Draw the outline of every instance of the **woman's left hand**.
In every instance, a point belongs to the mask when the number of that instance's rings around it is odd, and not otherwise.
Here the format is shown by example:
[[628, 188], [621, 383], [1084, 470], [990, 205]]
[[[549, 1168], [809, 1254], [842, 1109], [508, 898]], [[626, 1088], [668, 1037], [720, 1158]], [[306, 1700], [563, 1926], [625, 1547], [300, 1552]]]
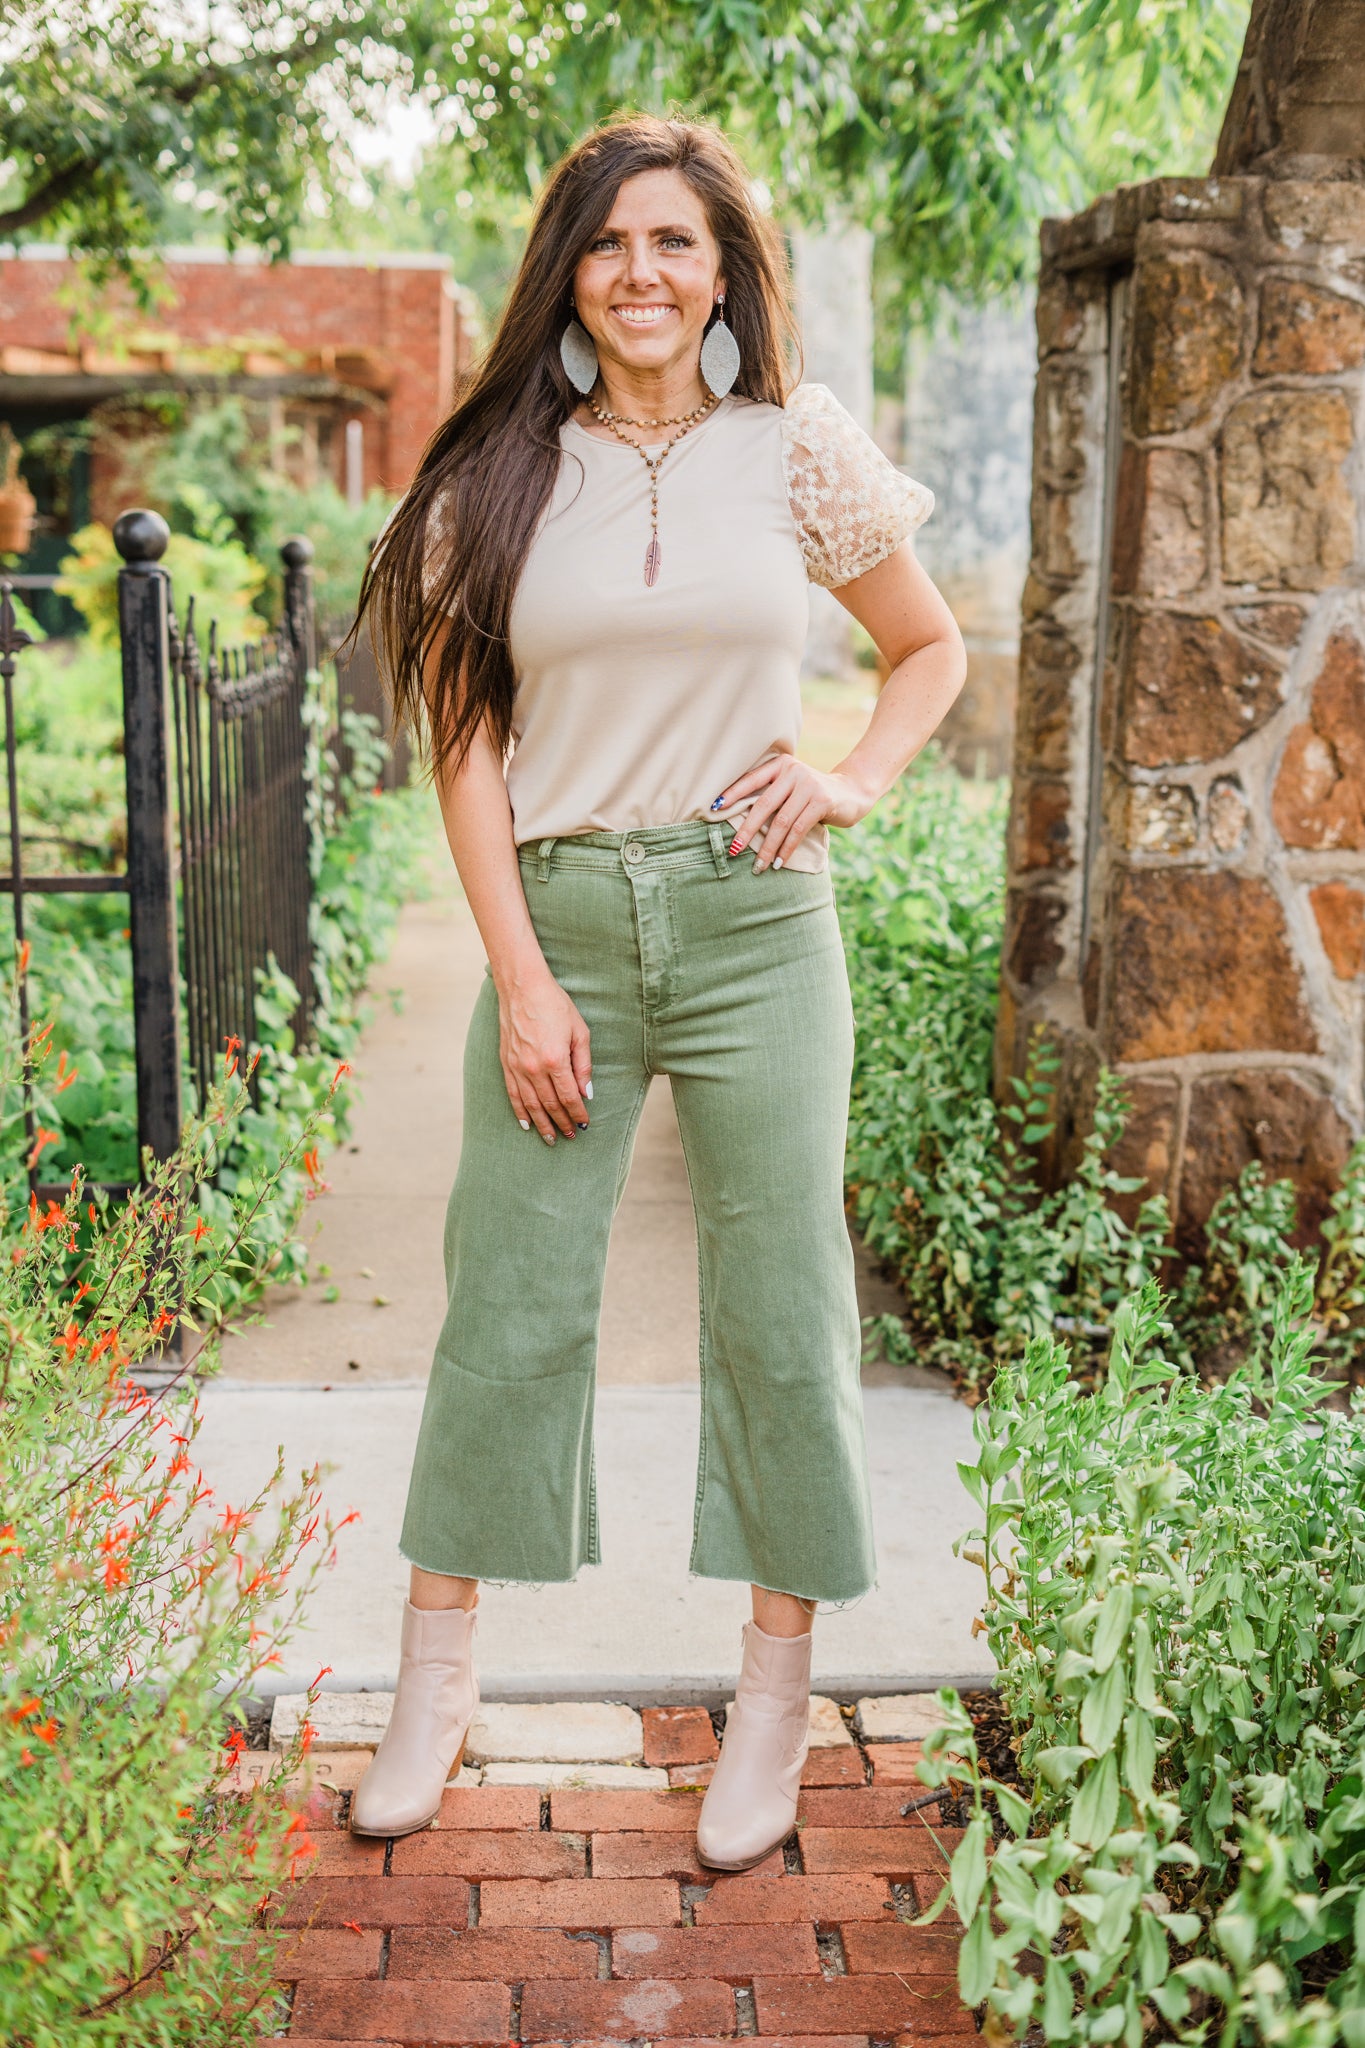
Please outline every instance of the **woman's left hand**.
[[743, 851], [766, 824], [762, 848], [755, 854], [754, 871], [783, 865], [812, 828], [821, 822], [846, 827], [859, 821], [871, 807], [873, 799], [844, 774], [820, 771], [789, 754], [778, 754], [745, 773], [723, 790], [714, 808], [726, 808], [751, 795], [755, 797], [738, 826], [728, 851], [733, 855]]

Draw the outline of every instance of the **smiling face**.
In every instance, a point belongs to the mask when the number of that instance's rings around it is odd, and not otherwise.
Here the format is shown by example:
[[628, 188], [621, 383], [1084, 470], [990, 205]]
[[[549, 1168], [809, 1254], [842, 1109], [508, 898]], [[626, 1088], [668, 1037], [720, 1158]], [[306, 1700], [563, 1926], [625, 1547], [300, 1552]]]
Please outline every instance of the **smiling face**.
[[621, 184], [607, 224], [577, 265], [574, 275], [574, 296], [579, 318], [595, 342], [603, 368], [649, 376], [696, 368], [703, 334], [718, 294], [724, 290], [719, 249], [698, 194], [677, 170], [660, 170], [640, 173]]

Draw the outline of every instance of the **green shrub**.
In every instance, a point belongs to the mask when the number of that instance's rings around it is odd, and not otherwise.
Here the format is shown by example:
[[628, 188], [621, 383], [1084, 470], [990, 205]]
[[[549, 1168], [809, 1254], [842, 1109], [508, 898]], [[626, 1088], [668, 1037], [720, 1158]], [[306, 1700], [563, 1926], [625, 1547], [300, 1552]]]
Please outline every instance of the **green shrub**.
[[[267, 1049], [254, 1099], [237, 1114], [213, 1181], [198, 1196], [206, 1219], [220, 1226], [236, 1201], [267, 1181], [271, 1192], [256, 1229], [269, 1240], [272, 1279], [281, 1282], [304, 1275], [308, 1250], [295, 1236], [299, 1217], [318, 1180], [318, 1154], [343, 1141], [349, 1128], [350, 1087], [333, 1085], [337, 1063], [350, 1061], [366, 1017], [365, 990], [373, 965], [386, 954], [401, 904], [415, 887], [432, 814], [430, 797], [416, 788], [383, 793], [377, 786], [386, 751], [373, 717], [345, 714], [354, 770], [343, 782], [320, 745], [314, 747], [313, 896], [311, 912], [315, 997], [311, 1043], [298, 1047], [289, 1025], [299, 994], [274, 960], [258, 974], [257, 1041], [242, 1056]], [[136, 1178], [136, 1101], [127, 902], [122, 896], [50, 897], [30, 906], [30, 1010], [49, 1019], [53, 1061], [35, 1085], [35, 1109], [45, 1140], [43, 1174], [57, 1179], [79, 1164], [89, 1179], [119, 1182]], [[256, 1291], [254, 1269], [228, 1263], [216, 1274], [212, 1299], [224, 1314]], [[0, 1180], [16, 1191], [23, 1177], [25, 1147], [12, 1130], [0, 1167]], [[7, 923], [0, 926], [0, 974], [13, 972], [13, 934]], [[297, 1138], [305, 1123], [314, 1128], [315, 1145], [300, 1149]], [[187, 1066], [183, 1075], [184, 1099], [193, 1108], [195, 1088]], [[25, 779], [35, 757], [25, 754]]]
[[1057, 1061], [1045, 1044], [1035, 1045], [1027, 1074], [1013, 1079], [1003, 1108], [990, 1097], [1003, 913], [1004, 787], [967, 783], [931, 757], [918, 763], [860, 827], [836, 840], [836, 883], [858, 1029], [846, 1169], [851, 1212], [869, 1247], [897, 1273], [907, 1294], [907, 1318], [879, 1318], [870, 1333], [892, 1359], [944, 1363], [973, 1389], [1027, 1336], [1060, 1332], [1077, 1360], [1091, 1356], [1116, 1302], [1159, 1264], [1168, 1227], [1164, 1203], [1148, 1202], [1130, 1228], [1109, 1199], [1138, 1185], [1115, 1174], [1105, 1159], [1123, 1124], [1122, 1092], [1112, 1077], [1102, 1079], [1092, 1131], [1072, 1180], [1051, 1193], [1039, 1186], [1037, 1148], [1050, 1133], [1051, 1084]]
[[[327, 476], [305, 489], [261, 460], [269, 448], [258, 412], [237, 396], [210, 402], [180, 399], [163, 407], [166, 430], [152, 445], [146, 463], [149, 500], [163, 508], [174, 530], [205, 542], [231, 535], [264, 566], [268, 579], [257, 605], [267, 617], [278, 617], [282, 601], [279, 548], [292, 535], [305, 534], [314, 546], [313, 577], [318, 617], [326, 629], [349, 624], [370, 548], [395, 500], [381, 490], [370, 491], [359, 506], [352, 506]], [[298, 440], [298, 429], [290, 429], [285, 438]]]
[[968, 2004], [988, 2004], [990, 2037], [1007, 2042], [1034, 2026], [1050, 2044], [1179, 2040], [1359, 2047], [1365, 2045], [1365, 1395], [1346, 1413], [1327, 1413], [1315, 1346], [1313, 1267], [1300, 1258], [1266, 1282], [1258, 1338], [1224, 1383], [1204, 1388], [1181, 1371], [1165, 1302], [1151, 1282], [1118, 1307], [1108, 1365], [1093, 1393], [1078, 1386], [1062, 1347], [1040, 1337], [1000, 1370], [975, 1418], [977, 1460], [959, 1468], [983, 1516], [969, 1552], [988, 1572], [984, 1624], [1015, 1735], [1019, 1782], [1001, 1785], [982, 1772], [967, 1715], [948, 1692], [949, 1726], [927, 1744], [929, 1781], [965, 1784], [974, 1809], [946, 1888], [966, 1925], [959, 1979]]
[[[207, 640], [208, 621], [217, 621], [220, 647], [258, 641], [266, 631], [266, 622], [254, 605], [266, 582], [267, 572], [231, 534], [225, 522], [216, 519], [204, 537], [172, 532], [161, 563], [172, 579], [179, 621], [183, 627], [193, 600], [198, 625]], [[95, 522], [72, 536], [73, 554], [64, 559], [57, 589], [78, 607], [97, 646], [118, 649], [118, 576], [122, 566], [110, 528]]]
[[[1109, 1165], [1128, 1108], [1119, 1078], [1101, 1074], [1092, 1124], [1074, 1170], [1063, 1185], [1046, 1188], [1040, 1156], [1051, 1135], [1057, 1056], [1041, 1037], [998, 1103], [990, 1093], [1003, 917], [1004, 788], [965, 782], [931, 757], [921, 760], [857, 829], [835, 837], [835, 875], [857, 1026], [846, 1171], [850, 1211], [867, 1243], [903, 1283], [908, 1311], [871, 1320], [869, 1338], [895, 1362], [923, 1361], [948, 1367], [973, 1397], [1030, 1338], [1055, 1337], [1079, 1372], [1093, 1371], [1104, 1359], [1116, 1306], [1147, 1277], [1175, 1278], [1165, 1200], [1144, 1201], [1130, 1223], [1115, 1201], [1141, 1186]], [[1205, 1257], [1182, 1272], [1171, 1305], [1174, 1353], [1186, 1368], [1219, 1377], [1265, 1337], [1272, 1300], [1295, 1255], [1296, 1191], [1253, 1164], [1219, 1200], [1207, 1225]], [[1314, 1291], [1320, 1355], [1337, 1375], [1350, 1374], [1365, 1357], [1365, 1149], [1356, 1148], [1326, 1227]]]
[[[270, 2014], [276, 1923], [267, 1894], [313, 1852], [295, 1788], [310, 1730], [282, 1755], [274, 1777], [242, 1796], [224, 1778], [240, 1745], [243, 1703], [296, 1624], [300, 1603], [339, 1526], [322, 1509], [315, 1468], [286, 1483], [282, 1457], [256, 1499], [216, 1503], [192, 1458], [201, 1416], [193, 1384], [183, 1378], [153, 1396], [132, 1375], [174, 1325], [185, 1301], [210, 1293], [227, 1266], [262, 1268], [270, 1246], [257, 1227], [270, 1199], [264, 1184], [209, 1231], [193, 1199], [246, 1104], [242, 1076], [230, 1077], [134, 1201], [116, 1208], [90, 1203], [77, 1170], [63, 1204], [15, 1206], [4, 1223], [0, 1276], [0, 1641], [1, 1861], [6, 1875], [0, 1925], [0, 2039], [21, 2048], [165, 2048], [253, 2040]], [[17, 1092], [12, 1071], [3, 1077], [3, 1109], [12, 1118]]]

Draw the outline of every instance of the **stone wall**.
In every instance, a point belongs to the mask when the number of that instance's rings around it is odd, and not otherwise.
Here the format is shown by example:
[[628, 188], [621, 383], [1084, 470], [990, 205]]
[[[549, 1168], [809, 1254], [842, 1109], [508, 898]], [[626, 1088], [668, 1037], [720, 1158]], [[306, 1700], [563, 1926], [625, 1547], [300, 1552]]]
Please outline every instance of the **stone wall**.
[[1136, 1106], [1118, 1163], [1170, 1197], [1180, 1244], [1192, 1251], [1213, 1200], [1252, 1158], [1299, 1186], [1305, 1236], [1316, 1226], [1365, 1106], [1365, 606], [1359, 541], [1365, 481], [1360, 432], [1365, 365], [1365, 185], [1248, 176], [1123, 187], [1072, 220], [1045, 223], [1039, 297], [1031, 567], [1025, 588], [998, 1068], [1019, 1072], [1033, 1026], [1044, 1024], [1065, 1052], [1052, 1171], [1065, 1172], [1089, 1119], [1099, 1064], [1121, 1071]]

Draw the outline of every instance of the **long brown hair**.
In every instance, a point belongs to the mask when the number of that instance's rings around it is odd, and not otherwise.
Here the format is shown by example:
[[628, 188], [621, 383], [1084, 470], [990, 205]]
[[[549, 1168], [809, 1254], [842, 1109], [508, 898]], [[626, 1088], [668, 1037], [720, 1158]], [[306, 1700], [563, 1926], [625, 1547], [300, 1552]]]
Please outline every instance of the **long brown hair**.
[[[420, 739], [426, 712], [435, 774], [460, 767], [484, 718], [502, 750], [510, 740], [515, 678], [507, 637], [513, 598], [537, 525], [553, 490], [561, 454], [559, 430], [579, 401], [558, 354], [577, 264], [607, 223], [621, 183], [643, 171], [675, 170], [688, 180], [705, 207], [726, 282], [725, 312], [742, 360], [734, 390], [751, 399], [783, 405], [791, 380], [787, 352], [793, 340], [784, 248], [774, 224], [753, 205], [746, 172], [730, 144], [710, 126], [649, 117], [612, 120], [580, 141], [553, 170], [538, 201], [523, 257], [488, 352], [422, 455], [413, 482], [380, 538], [362, 583], [356, 627], [365, 617], [398, 714]], [[423, 677], [437, 631], [449, 623], [432, 676]]]

